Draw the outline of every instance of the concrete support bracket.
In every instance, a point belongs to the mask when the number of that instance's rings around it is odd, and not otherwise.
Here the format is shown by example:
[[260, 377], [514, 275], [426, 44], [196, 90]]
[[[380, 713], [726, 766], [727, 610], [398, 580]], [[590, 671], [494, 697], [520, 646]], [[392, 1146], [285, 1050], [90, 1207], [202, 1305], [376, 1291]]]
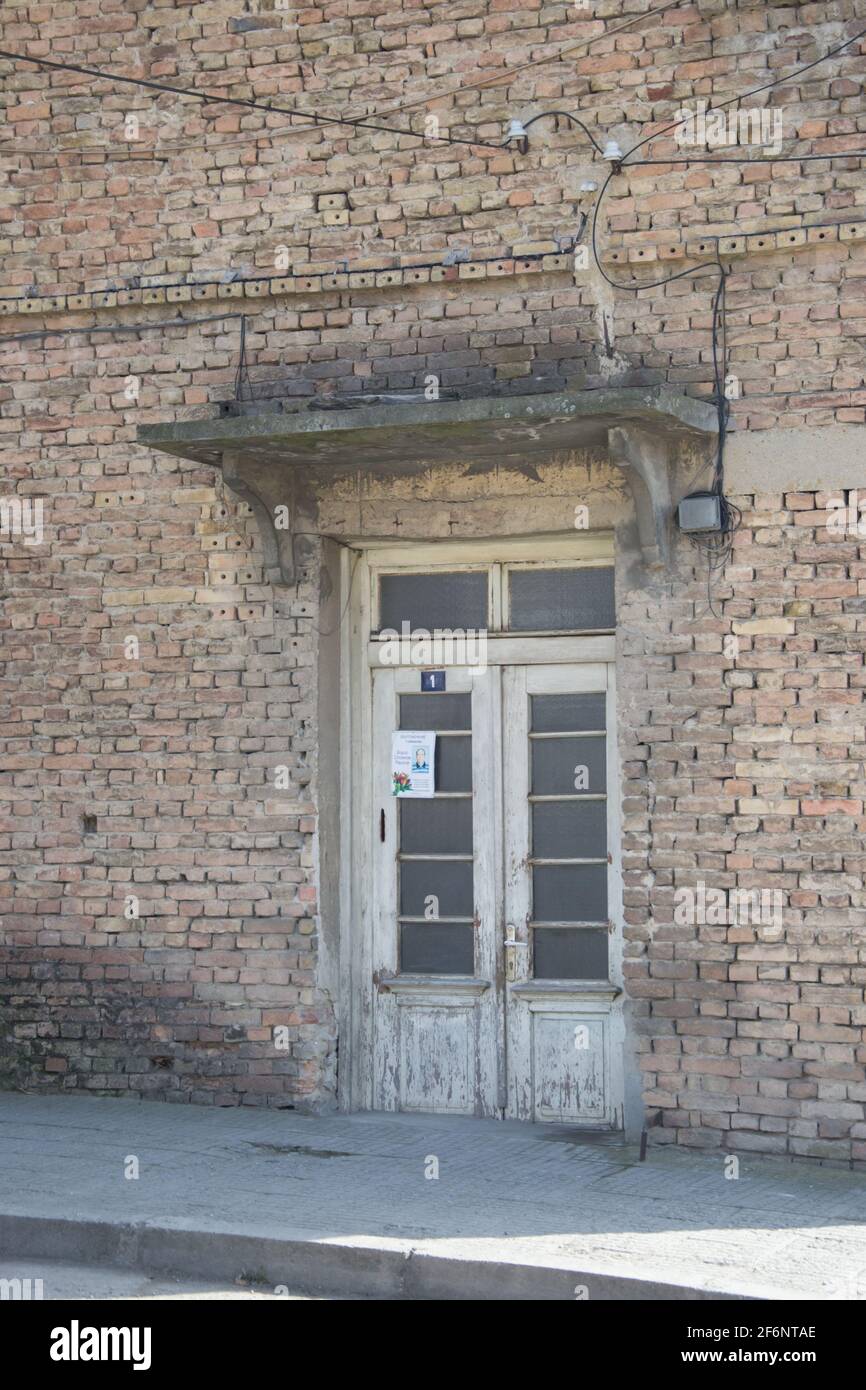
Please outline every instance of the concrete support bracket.
[[280, 586], [294, 586], [297, 577], [294, 553], [294, 535], [296, 516], [293, 476], [290, 470], [280, 474], [270, 468], [258, 465], [241, 454], [223, 453], [222, 458], [222, 473], [226, 485], [249, 505], [255, 517], [262, 540], [267, 582]]
[[640, 542], [645, 564], [652, 569], [663, 568], [668, 562], [670, 553], [669, 532], [672, 505], [670, 475], [670, 454], [668, 442], [661, 436], [631, 425], [613, 427], [608, 430], [609, 461], [625, 470], [635, 504]]

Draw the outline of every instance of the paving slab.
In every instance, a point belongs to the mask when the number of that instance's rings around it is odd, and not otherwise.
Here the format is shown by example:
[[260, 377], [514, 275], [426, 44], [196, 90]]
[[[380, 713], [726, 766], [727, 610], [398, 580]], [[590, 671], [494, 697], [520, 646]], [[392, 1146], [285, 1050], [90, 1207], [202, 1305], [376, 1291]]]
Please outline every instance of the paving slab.
[[367, 1114], [313, 1116], [279, 1109], [201, 1107], [117, 1099], [0, 1094], [0, 1259], [63, 1260], [224, 1280], [245, 1278], [315, 1294], [339, 1293], [388, 1298], [677, 1298], [866, 1299], [866, 1177], [840, 1168], [741, 1156], [735, 1178], [724, 1156], [650, 1148], [646, 1161], [620, 1138], [580, 1136], [572, 1129], [438, 1116]]

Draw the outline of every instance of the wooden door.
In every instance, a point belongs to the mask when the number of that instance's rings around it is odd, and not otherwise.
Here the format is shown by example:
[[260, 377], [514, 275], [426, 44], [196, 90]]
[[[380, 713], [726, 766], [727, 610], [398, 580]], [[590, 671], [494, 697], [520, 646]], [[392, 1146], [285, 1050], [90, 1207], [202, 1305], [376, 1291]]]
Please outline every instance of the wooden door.
[[[501, 917], [501, 790], [497, 735], [500, 725], [498, 672], [448, 668], [446, 692], [422, 693], [418, 668], [374, 671], [373, 676], [373, 838], [372, 863], [374, 998], [374, 1108], [490, 1116], [503, 1112], [502, 1017], [497, 977], [498, 934]], [[398, 729], [436, 731], [435, 794], [431, 799], [402, 799], [392, 794], [391, 734]]]
[[508, 1114], [519, 1119], [566, 1123], [592, 1129], [622, 1126], [622, 1032], [615, 978], [619, 968], [618, 879], [610, 835], [609, 790], [616, 786], [613, 717], [612, 666], [604, 664], [513, 665], [503, 671], [503, 760], [505, 892], [504, 905], [505, 1000]]
[[[608, 788], [614, 785], [612, 667], [605, 663], [493, 665], [481, 674], [449, 667], [445, 693], [421, 693], [418, 668], [378, 669], [373, 673], [374, 767], [372, 882], [374, 937], [374, 1108], [500, 1116], [602, 1129], [621, 1126], [622, 1029], [615, 978], [619, 970], [618, 880], [611, 845]], [[435, 794], [432, 799], [402, 800], [392, 794], [390, 751], [394, 729], [434, 730], [437, 735]]]

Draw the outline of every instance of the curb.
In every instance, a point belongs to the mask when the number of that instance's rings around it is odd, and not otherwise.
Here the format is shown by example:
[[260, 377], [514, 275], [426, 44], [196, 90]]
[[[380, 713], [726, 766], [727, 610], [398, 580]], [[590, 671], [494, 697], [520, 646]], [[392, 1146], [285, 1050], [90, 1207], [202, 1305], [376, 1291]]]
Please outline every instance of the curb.
[[287, 1286], [293, 1292], [336, 1296], [354, 1294], [382, 1300], [659, 1301], [750, 1300], [754, 1295], [561, 1266], [441, 1256], [407, 1247], [272, 1238], [238, 1233], [163, 1227], [147, 1223], [120, 1223], [0, 1214], [0, 1250], [5, 1258], [60, 1260], [223, 1281]]

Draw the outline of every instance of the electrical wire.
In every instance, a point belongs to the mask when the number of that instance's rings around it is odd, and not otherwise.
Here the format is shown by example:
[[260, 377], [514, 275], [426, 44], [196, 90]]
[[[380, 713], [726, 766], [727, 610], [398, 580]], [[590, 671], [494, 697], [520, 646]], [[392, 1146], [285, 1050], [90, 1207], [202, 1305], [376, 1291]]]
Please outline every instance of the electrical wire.
[[[41, 67], [172, 94], [188, 96], [206, 103], [237, 105], [274, 114], [285, 114], [310, 123], [310, 129], [331, 125], [343, 125], [444, 143], [496, 149], [503, 148], [487, 141], [437, 135], [381, 125], [364, 117], [331, 116], [244, 98], [180, 87], [146, 78], [135, 78], [81, 65], [61, 62], [0, 49], [0, 57], [15, 62], [28, 62]], [[426, 105], [469, 90], [477, 90], [503, 81], [527, 69], [557, 61], [582, 48], [587, 49], [600, 39], [608, 39], [646, 19], [680, 7], [684, 0], [673, 1], [648, 11], [587, 40], [570, 45], [554, 54], [530, 60], [469, 84], [461, 84], [445, 93], [394, 106], [376, 114], [384, 116]], [[715, 111], [794, 79], [835, 55], [866, 35], [866, 30], [862, 30], [783, 79], [777, 79], [707, 107], [706, 111]], [[686, 123], [687, 117], [645, 137], [634, 146], [628, 153]], [[569, 113], [563, 113], [579, 123], [589, 136], [588, 128]], [[298, 127], [287, 127], [286, 134]]]
[[[24, 146], [13, 140], [0, 138], [0, 156], [7, 154], [41, 155], [46, 158], [73, 155], [103, 155], [110, 158], [127, 159], [142, 163], [157, 162], [168, 163], [168, 154], [201, 149], [201, 142], [195, 138], [176, 142], [168, 141], [134, 150], [134, 142], [117, 145], [108, 144], [56, 146], [48, 150], [44, 144]], [[253, 141], [272, 139], [285, 134], [298, 133], [299, 128], [292, 126], [271, 130], [267, 128], [251, 131], [240, 137], [230, 137], [220, 141], [214, 140], [215, 131], [207, 136], [215, 154], [227, 148], [247, 146]], [[696, 156], [687, 158], [674, 157], [645, 160], [628, 167], [632, 168], [712, 162], [768, 162], [761, 158], [738, 156], [710, 159]], [[526, 129], [544, 116], [555, 115], [567, 117], [583, 128], [596, 149], [600, 151], [600, 147], [587, 126], [569, 112], [542, 112], [525, 123]], [[863, 151], [833, 151], [826, 154], [815, 154], [798, 158], [841, 158], [850, 153], [852, 157], [862, 157]], [[819, 139], [850, 139], [853, 132], [829, 132]], [[768, 160], [785, 162], [786, 158], [796, 161], [797, 157], [768, 156]], [[491, 148], [501, 149], [509, 147], [511, 140]]]
[[401, 103], [377, 112], [377, 116], [385, 116], [427, 105], [467, 91], [478, 90], [505, 81], [509, 78], [529, 69], [558, 61], [582, 49], [588, 50], [597, 42], [607, 40], [645, 20], [678, 8], [692, 0], [668, 0], [670, 2], [636, 15], [620, 24], [590, 38], [565, 47], [555, 54], [547, 55], [512, 66], [486, 78], [456, 86], [446, 92]]
[[[445, 93], [401, 103], [375, 113], [381, 117], [427, 105], [467, 91], [480, 89], [503, 81], [527, 69], [561, 59], [583, 48], [587, 50], [598, 41], [608, 39], [642, 21], [678, 8], [685, 0], [676, 0], [639, 15], [598, 35], [560, 50], [558, 54], [543, 57], [505, 69], [500, 73], [473, 83], [461, 84]], [[866, 35], [865, 29], [798, 70], [791, 76], [796, 77], [816, 66]], [[685, 120], [676, 122], [660, 131], [655, 132], [638, 142], [632, 149], [636, 149], [685, 123]], [[708, 107], [706, 111], [722, 109], [744, 98], [735, 96]], [[743, 95], [750, 96], [780, 84], [776, 79]]]
[[587, 125], [580, 119], [570, 112], [563, 110], [554, 110], [540, 113], [523, 123], [524, 130], [528, 131], [530, 127], [540, 120], [546, 118], [567, 119], [580, 128], [584, 133], [597, 153], [603, 154], [602, 148]]
[[0, 345], [49, 337], [61, 337], [79, 334], [102, 333], [144, 332], [200, 324], [238, 319], [245, 320], [245, 315], [235, 311], [192, 319], [180, 317], [175, 319], [148, 323], [84, 326], [65, 328], [48, 328], [11, 335], [0, 336]]
[[[726, 291], [727, 273], [719, 255], [717, 242], [716, 246], [719, 281], [712, 308], [712, 346], [713, 372], [718, 419], [717, 446], [710, 492], [719, 499], [720, 529], [714, 532], [691, 534], [688, 538], [693, 548], [702, 554], [707, 564], [707, 610], [718, 619], [713, 602], [712, 585], [713, 576], [723, 571], [731, 557], [735, 534], [740, 528], [742, 517], [740, 510], [726, 497], [724, 487], [724, 460], [730, 405], [726, 392], [727, 356]], [[695, 619], [702, 617], [702, 613], [695, 612]]]
[[[723, 530], [696, 542], [708, 555], [708, 603], [712, 612], [711, 578], [713, 571], [722, 568], [729, 558], [733, 535], [739, 523], [738, 511], [724, 496], [724, 448], [729, 406], [724, 387], [727, 359], [725, 300], [727, 274], [720, 257], [716, 238], [716, 259], [650, 283], [626, 284], [613, 280], [601, 266], [597, 245], [597, 227], [600, 208], [610, 181], [638, 149], [685, 123], [689, 116], [638, 141], [608, 175], [597, 200], [592, 223], [592, 251], [597, 268], [609, 285], [637, 293], [690, 276], [716, 265], [720, 274], [712, 310], [712, 341], [715, 397], [719, 415], [718, 445], [711, 489], [719, 495], [723, 513]], [[0, 57], [60, 70], [193, 98], [207, 103], [235, 105], [287, 115], [309, 122], [313, 129], [328, 125], [342, 125], [451, 144], [500, 150], [508, 144], [495, 146], [485, 141], [438, 136], [385, 126], [362, 118], [328, 117], [249, 99], [231, 97], [135, 78], [0, 50]], [[674, 158], [644, 161], [627, 167], [660, 167], [692, 164], [806, 162], [839, 158], [861, 158], [866, 152], [860, 151], [821, 154]], [[390, 108], [380, 116], [410, 109], [468, 90], [477, 90], [503, 81], [521, 71], [552, 61], [559, 61], [569, 53], [588, 46], [595, 40], [589, 40], [536, 60], [531, 60], [472, 84], [463, 84], [447, 93]], [[717, 111], [786, 82], [790, 82], [866, 36], [865, 29], [794, 72], [708, 107], [707, 111]], [[609, 38], [640, 20], [679, 7], [680, 0], [639, 16], [595, 38]], [[569, 112], [539, 113], [525, 128], [545, 115], [566, 117], [581, 127], [598, 153], [602, 150], [586, 125]], [[165, 327], [224, 318], [242, 317], [242, 341], [245, 328], [245, 316], [234, 314], [199, 320], [176, 320]], [[0, 341], [18, 341], [51, 335], [51, 330], [44, 330]], [[129, 325], [114, 329], [63, 330], [59, 332], [120, 331]], [[128, 153], [132, 159], [139, 157], [139, 151]], [[251, 133], [255, 139], [262, 133]], [[156, 324], [141, 327], [160, 327]]]
[[29, 63], [52, 70], [65, 72], [191, 98], [210, 104], [232, 105], [279, 115], [288, 115], [311, 123], [308, 128], [320, 128], [330, 125], [339, 125], [360, 129], [369, 129], [389, 134], [445, 144], [488, 148], [499, 152], [504, 146], [479, 139], [469, 139], [451, 136], [430, 135], [409, 129], [395, 128], [362, 118], [321, 117], [288, 106], [278, 106], [251, 98], [243, 98], [189, 88], [179, 87], [145, 78], [136, 78], [99, 69], [0, 50], [0, 59]]
[[[558, 61], [582, 48], [588, 50], [598, 41], [608, 39], [646, 19], [680, 7], [687, 0], [670, 0], [670, 2], [632, 18], [604, 32], [548, 55], [509, 67], [500, 72], [472, 83], [461, 84], [446, 93], [398, 104], [373, 115], [384, 116], [426, 105], [466, 91], [481, 89], [501, 82], [525, 70]], [[106, 80], [124, 81], [165, 91], [177, 91], [203, 99], [209, 99], [194, 90], [177, 89], [145, 79], [134, 79], [39, 59], [9, 52], [0, 52], [0, 56], [13, 60], [23, 60], [70, 71], [105, 77]], [[269, 105], [244, 102], [245, 105], [261, 105], [262, 109], [295, 115], [319, 125], [336, 124], [369, 125], [363, 118], [321, 116], [296, 109], [276, 108]], [[257, 138], [301, 132], [308, 127], [289, 126], [274, 132], [265, 131], [250, 132], [248, 138]], [[414, 135], [418, 138], [443, 138], [423, 135], [413, 131], [403, 131], [389, 127], [380, 127], [392, 133]], [[232, 101], [231, 97], [213, 96], [212, 101]], [[99, 150], [99, 146], [77, 147], [86, 151]], [[225, 141], [223, 145], [245, 143], [240, 141]], [[180, 144], [174, 148], [190, 148], [188, 144]], [[40, 153], [39, 147], [34, 147], [31, 152]], [[485, 142], [463, 141], [472, 144]]]
[[[853, 43], [866, 37], [866, 29], [863, 29], [838, 45], [826, 51], [816, 59], [794, 70], [791, 74], [771, 81], [707, 107], [705, 113], [724, 109], [741, 101], [785, 83], [790, 82], [841, 52]], [[643, 138], [630, 148], [628, 155], [686, 123], [692, 117], [688, 116]]]
[[[435, 135], [382, 125], [363, 117], [332, 117], [244, 98], [238, 98], [160, 83], [151, 79], [135, 78], [102, 70], [0, 50], [0, 58], [30, 62], [36, 65], [194, 98], [209, 103], [222, 103], [279, 114], [288, 114], [312, 124], [303, 127], [289, 126], [273, 132], [265, 131], [250, 132], [247, 136], [221, 142], [220, 148], [249, 143], [249, 139], [272, 138], [335, 124], [364, 128], [446, 144], [501, 150], [509, 143], [497, 144], [479, 139]], [[685, 0], [676, 0], [649, 11], [588, 40], [569, 46], [555, 54], [526, 62], [474, 83], [461, 85], [444, 94], [394, 106], [374, 114], [384, 116], [426, 105], [462, 91], [482, 88], [502, 81], [526, 69], [556, 61], [581, 48], [589, 48], [597, 40], [609, 38], [646, 18], [678, 8]], [[707, 107], [705, 111], [716, 111], [790, 80], [813, 68], [866, 35], [863, 30], [785, 78], [775, 80]], [[766, 162], [762, 159], [746, 157], [741, 161], [736, 156], [707, 160], [698, 158], [642, 161], [646, 164], [683, 164], [705, 162]], [[602, 150], [586, 125], [570, 112], [541, 113], [526, 124], [526, 128], [544, 115], [561, 115], [581, 126], [598, 152]], [[647, 136], [632, 147], [629, 153], [677, 128], [690, 118], [686, 117]], [[62, 153], [92, 153], [106, 151], [102, 146], [71, 147]], [[130, 161], [148, 161], [159, 157], [147, 151], [126, 154]], [[179, 142], [162, 149], [189, 149], [192, 142]], [[42, 153], [41, 147], [19, 148], [16, 153]], [[823, 156], [802, 156], [816, 159]], [[851, 152], [855, 157], [862, 152]]]
[[[718, 246], [716, 259], [649, 283], [627, 283], [616, 281], [604, 270], [598, 253], [597, 232], [599, 216], [605, 193], [618, 169], [612, 168], [602, 186], [594, 208], [591, 235], [593, 257], [597, 268], [606, 282], [614, 288], [625, 289], [635, 292], [660, 287], [679, 279], [693, 275], [720, 263], [718, 259]], [[809, 63], [802, 66], [790, 74], [731, 97], [706, 109], [716, 110], [743, 100], [773, 87], [788, 83], [837, 54], [866, 35], [865, 28]], [[641, 139], [629, 148], [618, 162], [618, 168], [641, 168], [645, 163], [627, 164], [630, 157], [644, 145], [684, 124], [690, 117], [686, 117], [665, 128]], [[796, 161], [814, 158], [833, 158], [833, 155], [821, 156], [803, 155]], [[662, 164], [676, 161], [646, 161], [647, 164], [658, 163]], [[736, 157], [733, 162], [750, 162]], [[727, 158], [713, 162], [729, 162]]]
[[626, 166], [623, 160], [619, 166], [634, 169], [673, 165], [713, 164], [734, 163], [739, 165], [789, 162], [793, 163], [850, 158], [866, 158], [866, 150], [853, 150], [851, 151], [833, 151], [825, 153], [808, 153], [787, 155], [773, 154], [762, 156], [726, 156], [648, 159]]
[[[710, 492], [718, 496], [721, 513], [721, 531], [690, 538], [693, 545], [704, 553], [707, 561], [707, 608], [716, 616], [712, 598], [712, 576], [724, 568], [730, 558], [734, 537], [741, 521], [739, 510], [726, 497], [724, 491], [724, 455], [730, 405], [723, 389], [727, 373], [726, 282], [727, 274], [721, 260], [717, 237], [715, 262], [705, 262], [654, 282], [631, 284], [615, 281], [603, 268], [598, 251], [597, 232], [600, 209], [611, 179], [624, 167], [639, 168], [644, 166], [685, 163], [739, 163], [803, 162], [838, 157], [832, 154], [777, 157], [718, 157], [691, 160], [645, 161], [628, 165], [629, 159], [638, 149], [685, 123], [688, 117], [644, 138], [629, 148], [607, 176], [595, 204], [591, 235], [594, 263], [605, 281], [613, 287], [638, 293], [646, 289], [656, 288], [716, 266], [720, 275], [712, 310], [712, 343], [715, 396], [719, 421], [717, 450]], [[866, 36], [865, 29], [793, 72], [707, 108], [718, 110], [780, 85], [791, 82]]]

